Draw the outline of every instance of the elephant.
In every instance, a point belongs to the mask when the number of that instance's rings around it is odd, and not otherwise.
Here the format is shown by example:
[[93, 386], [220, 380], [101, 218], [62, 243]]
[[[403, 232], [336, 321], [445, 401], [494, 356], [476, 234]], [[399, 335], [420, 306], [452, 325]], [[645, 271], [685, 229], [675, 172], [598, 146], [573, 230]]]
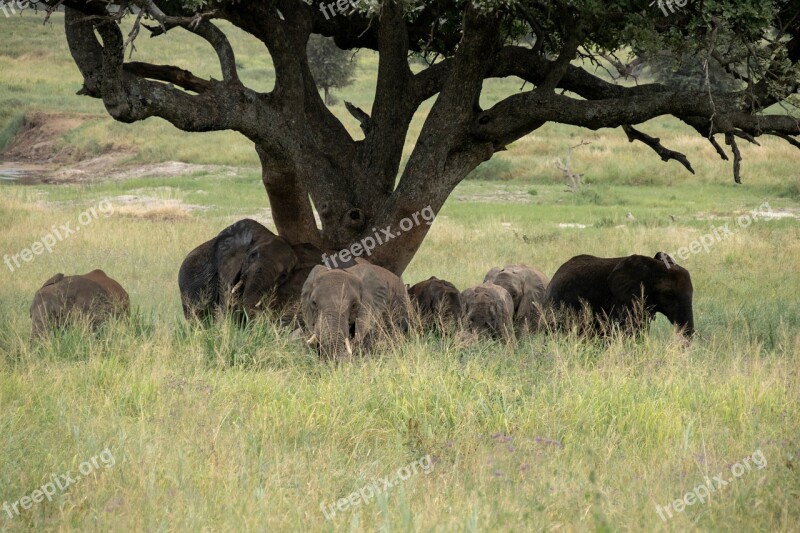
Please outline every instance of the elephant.
[[198, 246], [187, 255], [180, 268], [178, 279], [184, 313], [187, 319], [197, 318], [204, 321], [221, 312], [230, 312], [241, 321], [258, 313], [266, 308], [279, 313], [298, 301], [303, 283], [312, 266], [322, 262], [322, 252], [311, 244], [292, 245], [252, 219], [243, 219], [226, 228], [214, 238]]
[[508, 265], [502, 268], [495, 267], [486, 274], [484, 281], [496, 284], [504, 288], [512, 298], [513, 306], [513, 317], [515, 329], [518, 335], [538, 329], [540, 321], [540, 311], [544, 303], [545, 294], [549, 281], [546, 275], [531, 267], [524, 265]]
[[664, 252], [658, 252], [654, 258], [640, 255], [612, 258], [601, 258], [589, 255], [580, 255], [572, 258], [562, 265], [553, 276], [546, 293], [546, 306], [557, 313], [561, 310], [577, 313], [582, 311], [585, 304], [591, 314], [591, 331], [607, 334], [609, 325], [619, 324], [626, 333], [642, 332], [655, 317], [655, 313], [662, 313], [689, 340], [695, 332], [692, 306], [693, 288], [689, 272]]
[[434, 277], [427, 279], [407, 288], [410, 299], [416, 306], [424, 324], [436, 324], [440, 318], [443, 323], [454, 323], [461, 319], [462, 309], [460, 292], [451, 282]]
[[399, 277], [384, 268], [364, 262], [360, 262], [354, 266], [343, 269], [329, 269], [324, 266], [317, 266], [310, 273], [302, 289], [301, 300], [304, 324], [307, 331], [311, 336], [306, 343], [316, 348], [322, 357], [339, 361], [352, 357], [357, 353], [368, 353], [377, 334], [383, 331], [390, 332], [394, 329], [404, 331], [407, 327], [409, 302], [405, 287]]
[[464, 324], [470, 331], [481, 334], [486, 334], [494, 339], [508, 340], [513, 339], [514, 334], [513, 327], [513, 314], [514, 310], [513, 301], [507, 290], [496, 284], [487, 282], [477, 286], [467, 289], [461, 293], [462, 313]]
[[30, 311], [32, 322], [31, 336], [38, 339], [51, 329], [64, 327], [73, 319], [86, 318], [95, 330], [110, 317], [123, 317], [129, 315], [129, 296], [123, 287], [116, 281], [106, 275], [102, 270], [96, 269], [86, 274], [69, 276], [59, 273], [47, 280], [36, 293]]

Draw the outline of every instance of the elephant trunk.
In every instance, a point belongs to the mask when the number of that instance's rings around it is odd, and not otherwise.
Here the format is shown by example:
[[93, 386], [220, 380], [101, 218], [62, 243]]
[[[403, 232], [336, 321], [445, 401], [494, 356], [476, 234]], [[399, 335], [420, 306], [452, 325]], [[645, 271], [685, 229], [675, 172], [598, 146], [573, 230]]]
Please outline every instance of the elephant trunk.
[[673, 323], [681, 329], [683, 334], [687, 339], [691, 339], [695, 332], [694, 327], [692, 303], [691, 298], [688, 298], [681, 302], [677, 316]]
[[335, 359], [345, 358], [352, 355], [353, 351], [350, 327], [347, 317], [343, 316], [335, 312], [322, 315], [317, 321], [315, 335], [320, 353], [326, 358]]

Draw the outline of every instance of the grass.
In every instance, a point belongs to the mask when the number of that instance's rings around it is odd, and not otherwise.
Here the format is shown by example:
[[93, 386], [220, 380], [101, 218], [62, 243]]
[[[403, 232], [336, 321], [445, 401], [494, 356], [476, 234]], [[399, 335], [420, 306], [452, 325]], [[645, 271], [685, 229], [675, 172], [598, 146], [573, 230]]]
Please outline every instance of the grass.
[[[85, 184], [0, 187], [0, 253], [14, 255], [63, 223], [77, 226], [81, 212], [108, 198], [117, 208], [13, 271], [0, 265], [0, 502], [13, 503], [108, 447], [116, 460], [12, 519], [0, 508], [1, 530], [446, 530], [650, 530], [796, 531], [800, 512], [800, 225], [793, 217], [736, 227], [736, 217], [763, 204], [796, 214], [800, 200], [798, 156], [782, 143], [765, 140], [761, 148], [743, 147], [745, 186], [733, 186], [729, 166], [716, 160], [710, 145], [670, 121], [656, 119], [642, 128], [691, 157], [698, 175], [694, 177], [615, 131], [590, 132], [550, 125], [516, 143], [478, 180], [464, 181], [451, 197], [403, 279], [410, 284], [435, 274], [463, 288], [478, 283], [491, 266], [524, 261], [551, 275], [569, 257], [581, 253], [609, 256], [676, 250], [723, 224], [734, 228], [734, 236], [682, 261], [694, 279], [697, 340], [687, 349], [676, 343], [662, 316], [644, 338], [589, 342], [568, 334], [531, 336], [509, 345], [483, 341], [472, 346], [418, 331], [358, 363], [334, 367], [323, 363], [286, 332], [263, 320], [243, 330], [224, 323], [204, 331], [190, 328], [182, 318], [176, 277], [186, 253], [240, 217], [265, 215], [266, 202], [251, 146], [232, 133], [184, 135], [160, 120], [125, 126], [107, 119], [98, 101], [72, 95], [80, 84], [57, 26], [41, 28], [39, 18], [0, 19], [0, 142], [18, 128], [21, 112], [71, 110], [95, 117], [63, 141], [88, 152], [108, 142], [134, 148], [138, 164], [172, 160], [237, 166], [236, 172], [210, 170], [177, 177], [150, 177]], [[123, 283], [132, 298], [133, 318], [105, 326], [96, 336], [76, 327], [39, 346], [29, 344], [29, 308], [34, 291], [55, 272], [80, 273], [99, 267]], [[433, 472], [419, 473], [369, 503], [356, 505], [327, 522], [321, 508], [427, 455], [433, 462]], [[767, 462], [666, 521], [655, 512], [713, 476], [732, 478], [731, 466], [760, 450]], [[253, 41], [234, 35], [245, 80], [268, 90], [272, 76]], [[593, 143], [573, 152], [573, 169], [586, 173], [584, 190], [568, 194], [552, 161], [583, 138]], [[358, 83], [342, 95], [368, 110], [375, 58], [361, 52]], [[212, 76], [214, 64], [187, 38], [174, 52], [179, 65]], [[133, 195], [165, 199], [173, 213], [126, 205], [119, 197]], [[173, 52], [141, 38], [140, 55], [166, 62]], [[486, 89], [488, 101], [520, 85], [505, 79]], [[206, 208], [181, 211], [179, 203]]]

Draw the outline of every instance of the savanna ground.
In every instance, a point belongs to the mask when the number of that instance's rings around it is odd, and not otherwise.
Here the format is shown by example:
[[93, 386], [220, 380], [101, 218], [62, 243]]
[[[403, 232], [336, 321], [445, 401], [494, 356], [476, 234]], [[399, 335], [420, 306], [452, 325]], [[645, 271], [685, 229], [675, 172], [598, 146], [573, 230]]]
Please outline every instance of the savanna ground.
[[[235, 220], [249, 215], [269, 224], [269, 213], [252, 146], [234, 133], [184, 134], [159, 119], [129, 126], [111, 121], [96, 100], [75, 96], [81, 81], [65, 47], [60, 14], [44, 27], [39, 15], [0, 19], [0, 146], [19, 159], [50, 163], [69, 183], [0, 186], [0, 253], [14, 255], [63, 223], [82, 229], [16, 269], [0, 266], [0, 502], [14, 502], [108, 448], [116, 460], [13, 518], [0, 509], [1, 530], [404, 530], [520, 531], [525, 530], [797, 530], [800, 516], [800, 154], [785, 143], [765, 138], [761, 147], [744, 146], [743, 186], [734, 186], [729, 163], [720, 162], [708, 143], [675, 121], [655, 120], [642, 128], [693, 159], [696, 176], [626, 140], [621, 130], [586, 131], [547, 125], [483, 166], [452, 195], [403, 280], [410, 284], [435, 274], [463, 288], [478, 283], [491, 266], [524, 261], [552, 275], [562, 262], [579, 253], [612, 256], [676, 250], [727, 223], [734, 235], [681, 262], [692, 273], [697, 340], [687, 349], [674, 339], [670, 326], [661, 316], [644, 339], [589, 342], [568, 334], [527, 337], [510, 346], [488, 341], [469, 345], [417, 331], [360, 363], [327, 365], [266, 320], [243, 330], [223, 324], [205, 331], [188, 328], [180, 311], [176, 271], [187, 252]], [[81, 273], [100, 267], [127, 287], [135, 311], [130, 321], [110, 324], [95, 336], [73, 329], [40, 346], [29, 345], [29, 308], [34, 291], [55, 272]], [[326, 521], [321, 508], [426, 456], [434, 464], [367, 503], [360, 503]], [[209, 51], [187, 39], [183, 48], [168, 51], [140, 36], [137, 56], [157, 60], [170, 52], [199, 75], [216, 75]], [[244, 82], [267, 91], [274, 77], [256, 43], [232, 30]], [[731, 482], [663, 522], [656, 511], [704, 482], [706, 477], [721, 476]], [[356, 84], [339, 95], [369, 110], [376, 58], [361, 52]], [[592, 142], [573, 153], [573, 168], [585, 174], [586, 187], [570, 194], [552, 161], [581, 140]], [[740, 227], [735, 218], [766, 203], [779, 216]], [[730, 467], [759, 451], [768, 465], [733, 478]], [[486, 88], [486, 104], [522, 85], [518, 80], [501, 80]], [[110, 200], [114, 213], [80, 225], [81, 212]], [[358, 127], [339, 104], [334, 109], [355, 135]], [[176, 160], [201, 166], [157, 165]]]

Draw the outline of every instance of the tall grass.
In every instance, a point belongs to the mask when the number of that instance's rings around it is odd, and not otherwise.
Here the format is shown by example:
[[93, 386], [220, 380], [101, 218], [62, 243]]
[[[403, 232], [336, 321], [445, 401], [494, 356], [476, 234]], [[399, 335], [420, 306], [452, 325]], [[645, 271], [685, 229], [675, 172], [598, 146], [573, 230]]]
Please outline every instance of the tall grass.
[[[795, 218], [757, 222], [683, 262], [694, 282], [697, 338], [689, 348], [675, 341], [671, 327], [661, 316], [642, 339], [586, 340], [568, 332], [527, 337], [509, 345], [486, 341], [469, 344], [415, 329], [401, 341], [381, 347], [369, 358], [341, 366], [322, 362], [298, 339], [265, 319], [242, 329], [226, 322], [201, 330], [183, 321], [177, 285], [177, 268], [190, 250], [244, 215], [268, 221], [266, 198], [256, 168], [61, 186], [0, 186], [0, 254], [17, 254], [56, 226], [77, 220], [78, 213], [106, 198], [119, 208], [12, 271], [0, 264], [0, 503], [13, 503], [109, 446], [116, 462], [12, 518], [0, 508], [0, 530], [401, 530], [405, 531], [642, 530], [793, 531], [800, 518], [800, 277], [800, 226]], [[763, 148], [745, 148], [744, 187], [733, 187], [729, 167], [718, 162], [708, 145], [670, 121], [655, 121], [643, 127], [672, 148], [691, 154], [698, 174], [693, 177], [612, 131], [586, 132], [551, 124], [514, 144], [503, 156], [505, 181], [470, 180], [457, 187], [403, 278], [409, 284], [436, 274], [462, 288], [479, 283], [491, 266], [524, 262], [552, 275], [561, 263], [580, 252], [608, 256], [676, 251], [709, 230], [767, 202], [775, 210], [798, 214], [797, 155], [778, 142], [765, 141]], [[64, 137], [69, 146], [90, 147], [101, 141], [134, 147], [140, 163], [177, 159], [198, 163], [255, 165], [251, 147], [232, 133], [186, 135], [157, 120], [131, 126], [113, 123], [95, 100], [71, 95], [81, 85], [57, 27], [39, 27], [40, 18], [0, 19], [0, 105], [4, 131], [12, 132], [20, 111], [70, 109], [97, 117]], [[131, 318], [107, 324], [97, 333], [72, 328], [39, 345], [30, 343], [28, 309], [37, 287], [56, 272], [83, 273], [99, 267], [126, 286], [134, 309]], [[729, 475], [730, 467], [760, 449], [768, 467], [746, 473], [712, 496], [663, 522], [655, 512], [703, 482], [706, 476]], [[431, 474], [414, 476], [373, 500], [325, 519], [322, 508], [428, 454], [435, 463]], [[243, 77], [267, 90], [272, 82], [263, 51], [248, 37], [233, 33]], [[586, 187], [578, 193], [567, 192], [552, 161], [584, 137], [593, 143], [573, 153], [573, 169], [585, 173]], [[214, 61], [186, 35], [176, 52], [180, 66], [214, 76]], [[359, 77], [347, 99], [368, 110], [375, 58], [360, 52]], [[163, 217], [145, 204], [128, 205], [131, 196], [169, 200], [182, 216]], [[155, 40], [139, 39], [140, 56], [163, 62], [174, 60]], [[509, 80], [487, 87], [487, 100], [519, 87]]]

